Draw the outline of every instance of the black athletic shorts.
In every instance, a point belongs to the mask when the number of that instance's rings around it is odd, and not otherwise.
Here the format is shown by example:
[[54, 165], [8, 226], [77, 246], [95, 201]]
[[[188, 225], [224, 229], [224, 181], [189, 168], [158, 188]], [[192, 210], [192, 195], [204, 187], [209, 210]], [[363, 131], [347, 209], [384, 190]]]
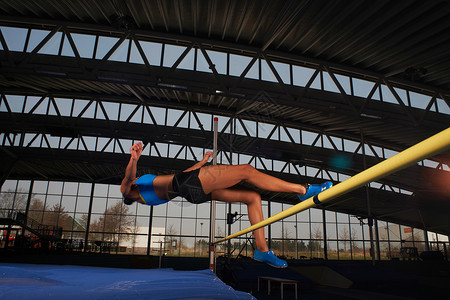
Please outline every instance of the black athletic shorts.
[[206, 202], [211, 200], [211, 194], [205, 194], [202, 187], [198, 176], [200, 169], [198, 169], [188, 172], [184, 172], [175, 174], [172, 183], [173, 191], [190, 202], [194, 204], [198, 204]]

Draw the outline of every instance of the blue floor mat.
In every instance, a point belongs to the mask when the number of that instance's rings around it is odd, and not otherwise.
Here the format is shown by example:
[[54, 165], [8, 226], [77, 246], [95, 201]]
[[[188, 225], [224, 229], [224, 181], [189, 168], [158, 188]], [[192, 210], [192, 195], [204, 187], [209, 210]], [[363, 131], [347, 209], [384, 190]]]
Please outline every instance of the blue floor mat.
[[0, 299], [61, 299], [66, 300], [75, 299], [79, 300], [96, 299], [256, 299], [249, 294], [235, 290], [221, 281], [211, 270], [189, 271], [176, 271], [172, 269], [128, 269], [75, 266], [70, 266], [19, 264], [6, 264], [0, 263]]

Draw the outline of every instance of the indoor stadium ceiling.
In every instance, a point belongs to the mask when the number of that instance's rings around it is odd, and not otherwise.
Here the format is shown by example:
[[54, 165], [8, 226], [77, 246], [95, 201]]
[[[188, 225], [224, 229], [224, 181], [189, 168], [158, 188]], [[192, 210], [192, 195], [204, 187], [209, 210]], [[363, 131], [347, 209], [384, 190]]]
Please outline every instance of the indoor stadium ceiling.
[[2, 0], [0, 4], [2, 23], [9, 21], [42, 24], [53, 21], [60, 24], [71, 25], [79, 24], [94, 28], [98, 26], [139, 31], [148, 31], [176, 36], [197, 38], [226, 43], [249, 47], [264, 51], [276, 51], [283, 55], [294, 55], [351, 67], [362, 72], [374, 72], [386, 77], [392, 77], [432, 86], [447, 92], [450, 88], [449, 72], [450, 68], [450, 37], [447, 33], [450, 29], [450, 1], [372, 1], [368, 0], [340, 1], [313, 0], [305, 1], [294, 0], [282, 1], [265, 0], [261, 1], [244, 0], [240, 1], [182, 1], [100, 0], [96, 1], [86, 0], [65, 1], [51, 0]]
[[[90, 99], [132, 104], [143, 104], [259, 121], [330, 135], [397, 151], [403, 150], [448, 127], [450, 123], [449, 115], [431, 109], [439, 98], [448, 111], [450, 101], [450, 1], [328, 1], [324, 0], [296, 1], [197, 1], [77, 0], [71, 1], [49, 0], [0, 0], [0, 26], [40, 29], [55, 32], [90, 34], [165, 43], [206, 50], [216, 50], [271, 61], [293, 63], [327, 73], [371, 80], [390, 89], [406, 89], [430, 96], [422, 109], [410, 107], [397, 98], [397, 104], [370, 100], [353, 96], [275, 82], [269, 83], [251, 79], [177, 69], [176, 64], [171, 68], [140, 66], [110, 61], [46, 55], [35, 52], [8, 51], [3, 36], [0, 54], [0, 92], [4, 94]], [[450, 234], [448, 171], [415, 166], [384, 178], [380, 183], [414, 192], [410, 197], [389, 191], [370, 189], [372, 214], [380, 219]], [[2, 183], [7, 178], [20, 179], [68, 180], [113, 183], [119, 183], [128, 155], [8, 146], [1, 146]], [[130, 124], [120, 122], [0, 112], [1, 132], [7, 134], [26, 132], [47, 133], [66, 136], [99, 136], [113, 138], [124, 136], [138, 140], [145, 136], [149, 143], [156, 141], [201, 147], [207, 147], [211, 137], [194, 130]], [[328, 158], [339, 150], [253, 139], [250, 135], [239, 140], [222, 132], [218, 150], [228, 151], [231, 141], [237, 152], [285, 161], [337, 172], [327, 164]], [[364, 216], [368, 215], [365, 189], [360, 189], [327, 205], [328, 209]], [[172, 159], [148, 157], [140, 163], [148, 170], [169, 172], [187, 167], [189, 162]], [[351, 176], [378, 162], [381, 158], [353, 154], [353, 167], [345, 172]], [[432, 158], [441, 166], [450, 164], [449, 151]], [[276, 201], [293, 202], [295, 198], [285, 195], [263, 194]], [[299, 181], [298, 177], [275, 173], [287, 179]], [[441, 183], [433, 183], [431, 178], [445, 178]], [[248, 145], [243, 149], [237, 149], [235, 145]], [[301, 180], [318, 180], [312, 177]], [[443, 193], [434, 191], [443, 188]]]

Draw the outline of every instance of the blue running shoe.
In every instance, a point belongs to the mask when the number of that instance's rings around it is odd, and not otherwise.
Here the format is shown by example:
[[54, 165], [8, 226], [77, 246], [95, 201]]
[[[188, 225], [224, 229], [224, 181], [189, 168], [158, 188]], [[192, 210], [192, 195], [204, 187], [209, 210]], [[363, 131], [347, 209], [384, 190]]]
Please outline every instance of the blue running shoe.
[[287, 262], [283, 260], [280, 259], [274, 255], [273, 251], [270, 250], [266, 252], [262, 252], [257, 249], [256, 249], [254, 253], [254, 255], [253, 259], [257, 261], [264, 262], [274, 267], [279, 268], [287, 268]]
[[320, 193], [327, 189], [331, 188], [333, 184], [329, 181], [326, 182], [321, 184], [308, 184], [308, 186], [306, 194], [301, 196], [299, 194], [298, 196], [301, 201], [303, 201]]

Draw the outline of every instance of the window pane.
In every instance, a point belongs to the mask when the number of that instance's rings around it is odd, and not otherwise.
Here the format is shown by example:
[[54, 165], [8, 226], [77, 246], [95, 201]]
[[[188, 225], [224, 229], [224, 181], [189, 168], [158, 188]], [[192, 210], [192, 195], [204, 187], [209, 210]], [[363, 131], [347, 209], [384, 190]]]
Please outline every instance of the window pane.
[[121, 43], [121, 44], [114, 52], [110, 57], [108, 60], [113, 61], [126, 62], [128, 54], [129, 45], [130, 41], [129, 39], [125, 40]]
[[245, 56], [231, 54], [230, 57], [230, 75], [233, 76], [240, 76], [248, 65], [251, 62], [252, 58]]
[[58, 32], [54, 34], [38, 52], [40, 54], [58, 55], [59, 51], [61, 43], [62, 33], [60, 32]]
[[197, 220], [191, 219], [183, 219], [182, 223], [182, 227], [181, 234], [184, 235], [195, 235], [196, 221]]
[[0, 27], [0, 29], [7, 44], [9, 50], [12, 51], [17, 51], [21, 52], [24, 50], [24, 46], [28, 29], [17, 28], [9, 27]]
[[193, 47], [183, 59], [177, 68], [179, 69], [194, 70], [194, 69], [195, 49]]
[[164, 62], [163, 66], [171, 68], [174, 64], [182, 54], [185, 51], [186, 47], [171, 45], [167, 44], [165, 45], [164, 58]]
[[74, 212], [77, 198], [74, 196], [63, 195], [62, 197], [61, 206], [66, 212]]
[[25, 96], [9, 95], [5, 95], [6, 101], [7, 101], [12, 112], [19, 113], [20, 113], [23, 111], [23, 107], [25, 102]]
[[354, 96], [365, 98], [369, 95], [370, 91], [372, 90], [375, 84], [376, 83], [372, 82], [355, 78], [351, 79], [353, 80]]
[[272, 70], [269, 66], [266, 60], [262, 59], [261, 62], [261, 68], [262, 80], [273, 82], [278, 82], [278, 81], [275, 75]]
[[91, 35], [77, 34], [71, 34], [78, 51], [81, 58], [92, 58], [95, 44], [95, 36]]
[[94, 196], [103, 196], [103, 197], [107, 196], [108, 189], [108, 185], [104, 184], [96, 184], [95, 187]]
[[96, 56], [95, 58], [98, 59], [103, 59], [103, 58], [119, 40], [119, 38], [115, 38], [103, 36], [100, 36], [98, 42]]
[[328, 91], [338, 93], [340, 92], [337, 86], [332, 79], [328, 72], [323, 72], [324, 88], [325, 91]]
[[423, 109], [427, 109], [426, 108], [429, 103], [431, 99], [431, 97], [413, 92], [409, 92], [411, 104], [412, 107]]
[[87, 213], [89, 209], [89, 203], [90, 199], [89, 197], [85, 197], [79, 196], [77, 199], [76, 212], [81, 213]]
[[150, 65], [159, 66], [161, 65], [162, 44], [158, 43], [139, 41], [140, 44], [146, 57], [149, 62]]
[[95, 213], [104, 213], [106, 208], [106, 198], [102, 197], [95, 197], [93, 200], [92, 212]]
[[293, 66], [293, 84], [298, 86], [305, 87], [315, 71], [314, 69], [306, 68], [305, 67]]

